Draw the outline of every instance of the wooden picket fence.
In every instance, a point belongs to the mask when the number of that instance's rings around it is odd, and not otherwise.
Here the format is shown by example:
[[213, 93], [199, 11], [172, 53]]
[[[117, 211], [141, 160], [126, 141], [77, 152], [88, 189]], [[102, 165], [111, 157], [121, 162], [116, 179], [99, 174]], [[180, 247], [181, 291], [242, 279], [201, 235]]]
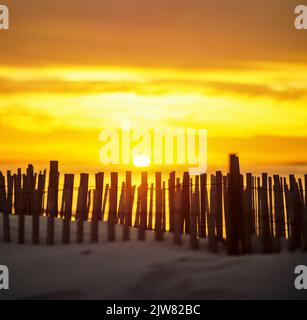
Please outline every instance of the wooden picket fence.
[[[286, 242], [289, 252], [300, 248], [307, 252], [307, 175], [298, 179], [292, 174], [288, 179], [276, 175], [272, 177], [264, 173], [259, 178], [248, 172], [245, 177], [240, 173], [239, 158], [235, 155], [230, 155], [229, 173], [225, 176], [220, 170], [210, 176], [206, 174], [190, 177], [187, 171], [181, 177], [177, 177], [175, 172], [170, 172], [168, 181], [162, 181], [162, 172], [155, 172], [155, 183], [148, 184], [148, 172], [142, 172], [140, 186], [132, 185], [132, 172], [126, 172], [125, 180], [119, 185], [118, 172], [110, 173], [110, 184], [104, 184], [105, 173], [100, 172], [95, 175], [95, 188], [89, 188], [89, 174], [81, 173], [77, 196], [76, 209], [73, 213], [74, 174], [64, 174], [64, 190], [59, 190], [59, 174], [57, 161], [50, 161], [49, 179], [46, 178], [46, 171], [35, 173], [32, 165], [28, 166], [26, 173], [22, 174], [21, 168], [13, 175], [9, 170], [5, 176], [0, 171], [0, 209], [3, 221], [2, 241], [6, 243], [12, 242], [10, 220], [13, 214], [18, 218], [17, 242], [21, 244], [25, 243], [25, 216], [30, 216], [32, 220], [31, 240], [33, 245], [41, 244], [40, 219], [43, 215], [48, 222], [44, 238], [47, 245], [55, 245], [55, 218], [62, 222], [62, 244], [71, 244], [71, 222], [76, 220], [77, 226], [76, 243], [84, 243], [84, 222], [90, 222], [90, 242], [95, 243], [99, 242], [99, 223], [107, 223], [107, 240], [111, 242], [116, 240], [116, 224], [122, 224], [122, 241], [130, 241], [131, 226], [138, 228], [138, 240], [146, 241], [146, 230], [154, 231], [156, 241], [163, 241], [165, 232], [173, 233], [174, 244], [181, 246], [183, 239], [190, 238], [190, 249], [199, 249], [199, 240], [207, 237], [207, 247], [210, 252], [216, 252], [221, 243], [230, 255], [249, 254], [254, 252], [253, 244], [255, 237], [261, 243], [261, 253], [279, 253], [282, 249], [282, 243]], [[46, 189], [46, 179], [49, 184]], [[59, 202], [60, 191], [62, 196]]]

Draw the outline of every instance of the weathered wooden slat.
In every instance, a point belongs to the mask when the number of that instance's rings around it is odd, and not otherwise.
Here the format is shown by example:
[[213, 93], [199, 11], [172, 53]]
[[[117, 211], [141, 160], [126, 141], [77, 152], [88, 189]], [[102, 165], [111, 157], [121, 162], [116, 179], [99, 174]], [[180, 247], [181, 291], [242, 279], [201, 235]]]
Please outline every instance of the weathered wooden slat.
[[200, 213], [199, 192], [199, 176], [195, 176], [195, 185], [194, 192], [192, 189], [191, 204], [190, 225], [190, 248], [194, 250], [195, 250], [199, 249], [198, 228], [198, 224], [197, 226], [198, 218], [200, 217]]
[[262, 173], [262, 178], [261, 195], [260, 200], [261, 198], [261, 217], [260, 215], [261, 222], [261, 231], [262, 249], [262, 253], [271, 253], [272, 251], [272, 237], [270, 225], [269, 211], [268, 202], [268, 182], [267, 173]]
[[48, 190], [47, 205], [47, 217], [48, 215], [47, 224], [47, 245], [53, 245], [54, 243], [54, 219], [58, 214], [58, 189], [59, 181], [58, 162], [56, 161], [51, 161], [50, 163], [49, 182]]
[[173, 226], [173, 236], [174, 242], [177, 246], [182, 244], [181, 233], [182, 221], [181, 223], [182, 213], [182, 200], [183, 202], [182, 195], [182, 190], [181, 186], [180, 181], [177, 180], [174, 195], [174, 207]]
[[163, 181], [162, 186], [162, 229], [165, 233], [166, 231], [167, 222], [166, 213], [166, 185], [165, 181]]
[[34, 190], [33, 193], [33, 204], [32, 223], [32, 244], [34, 245], [38, 245], [40, 242], [40, 238], [39, 225], [40, 227], [39, 221], [42, 209], [42, 198], [41, 194], [39, 190]]
[[148, 184], [148, 173], [146, 172], [142, 172], [141, 177], [141, 205], [140, 220], [140, 224], [138, 232], [138, 240], [144, 241], [146, 238], [147, 215], [147, 204]]
[[40, 199], [41, 203], [42, 209], [40, 214], [43, 215], [44, 213], [44, 204], [45, 192], [46, 174], [46, 170], [42, 171], [44, 172], [40, 172], [40, 174], [38, 176], [38, 191], [40, 192], [41, 200]]
[[155, 184], [151, 183], [150, 190], [149, 208], [148, 222], [148, 226], [146, 227], [150, 230], [153, 230], [153, 197], [154, 189], [154, 185]]
[[101, 216], [101, 220], [104, 221], [105, 217], [106, 207], [107, 201], [109, 194], [109, 184], [106, 184], [104, 193], [103, 198], [103, 202]]
[[281, 242], [280, 238], [285, 236], [284, 214], [283, 194], [281, 188], [280, 179], [278, 175], [274, 175], [273, 178], [273, 191], [274, 205], [273, 224], [274, 230], [273, 251], [276, 252], [280, 252], [281, 248]]
[[[2, 213], [3, 217], [3, 242], [7, 243], [10, 242], [10, 223], [9, 218], [10, 210], [9, 205], [10, 207], [9, 200], [9, 196], [6, 196], [5, 179], [4, 175], [0, 171], [0, 213]], [[9, 176], [8, 178], [8, 185], [9, 183]], [[8, 187], [8, 193], [9, 191], [9, 185]]]
[[84, 221], [87, 221], [88, 217], [88, 183], [89, 175], [85, 173], [81, 173], [80, 176], [80, 183], [78, 191], [77, 206], [76, 212], [77, 222], [77, 243], [82, 243], [84, 239]]
[[170, 173], [169, 178], [169, 216], [169, 231], [172, 232], [173, 232], [173, 228], [174, 212], [174, 200], [175, 182], [175, 173], [174, 171]]
[[307, 251], [307, 174], [305, 175], [304, 176], [304, 187], [305, 191], [304, 195], [305, 203], [304, 209], [303, 228], [303, 251]]
[[70, 242], [70, 228], [72, 213], [73, 192], [74, 184], [74, 174], [65, 174], [64, 177], [64, 186], [62, 202], [62, 214], [64, 218], [63, 220], [62, 233], [62, 243], [65, 244], [69, 244]]
[[101, 215], [102, 197], [103, 188], [104, 174], [105, 173], [101, 172], [95, 175], [95, 182], [94, 199], [92, 215], [91, 222], [91, 242], [94, 243], [98, 242], [99, 235], [98, 234], [98, 222]]
[[24, 196], [24, 192], [22, 188], [18, 187], [15, 194], [15, 207], [16, 213], [18, 216], [18, 243], [21, 244], [25, 243], [25, 210], [24, 206], [25, 206]]
[[182, 182], [182, 211], [181, 215], [182, 217], [182, 221], [181, 232], [187, 234], [191, 233], [190, 232], [190, 185], [189, 180], [190, 182], [189, 172], [184, 172]]
[[[252, 176], [249, 172], [246, 177], [246, 188], [243, 192], [243, 218], [242, 245], [242, 253], [245, 254], [250, 254], [252, 251], [252, 244], [251, 240], [252, 228], [252, 188], [251, 190], [252, 184]], [[242, 182], [242, 186], [241, 187], [243, 191], [243, 180]]]
[[285, 217], [284, 208], [283, 193], [282, 186], [280, 182], [280, 179], [278, 175], [274, 175], [273, 177], [274, 183], [273, 187], [274, 193], [275, 213], [275, 231], [276, 237], [285, 237], [286, 233], [285, 232]]
[[201, 208], [200, 217], [200, 222], [199, 226], [200, 228], [200, 232], [199, 234], [201, 238], [206, 238], [207, 234], [207, 224], [208, 204], [208, 200], [207, 181], [207, 174], [202, 174], [200, 177], [201, 196], [200, 201]]
[[230, 165], [228, 187], [228, 218], [227, 218], [229, 234], [227, 241], [227, 250], [228, 254], [232, 255], [236, 255], [240, 254], [239, 242], [241, 237], [239, 233], [240, 229], [240, 210], [242, 210], [241, 187], [241, 178], [240, 174], [239, 161], [236, 155], [230, 155]]
[[13, 199], [13, 187], [14, 179], [12, 173], [11, 175], [11, 171], [7, 171], [7, 191], [6, 208], [6, 212], [10, 214], [12, 213]]
[[212, 252], [216, 252], [217, 250], [216, 233], [215, 235], [216, 225], [216, 217], [215, 219], [216, 213], [216, 203], [217, 205], [216, 196], [216, 179], [215, 175], [211, 175], [211, 179], [210, 198], [210, 208], [208, 214], [208, 251]]
[[118, 214], [117, 219], [117, 223], [122, 224], [124, 224], [125, 214], [125, 206], [124, 208], [125, 202], [125, 182], [122, 182], [121, 187], [121, 189], [119, 201]]
[[269, 176], [268, 179], [268, 203], [269, 215], [269, 219], [270, 231], [273, 239], [274, 230], [274, 226], [273, 211], [273, 199], [272, 190], [273, 192], [272, 183], [272, 177]]
[[249, 228], [249, 233], [251, 236], [254, 232], [255, 228], [255, 220], [253, 206], [253, 182], [254, 176], [253, 178], [252, 173], [247, 173], [246, 176], [246, 222], [247, 226], [245, 227]]
[[224, 176], [223, 177], [223, 192], [224, 210], [224, 216], [225, 230], [225, 234], [226, 242], [229, 237], [229, 220], [228, 222], [229, 215], [228, 196], [228, 180], [229, 182], [228, 176], [230, 175], [226, 175]]
[[222, 192], [222, 182], [223, 176], [221, 171], [216, 171], [216, 217], [215, 215], [216, 223], [216, 237], [219, 242], [223, 239], [223, 219]]
[[140, 225], [140, 218], [141, 202], [141, 188], [139, 185], [137, 195], [137, 200], [136, 211], [135, 216], [134, 227], [137, 227], [137, 229]]
[[302, 231], [302, 227], [304, 211], [299, 194], [299, 189], [294, 175], [289, 175], [290, 183], [289, 198], [290, 203], [289, 220], [290, 228], [289, 247], [289, 251], [293, 251], [301, 247]]
[[115, 233], [115, 225], [117, 213], [117, 207], [118, 187], [118, 173], [116, 172], [111, 172], [111, 177], [110, 196], [108, 220], [107, 238], [109, 242], [113, 242], [116, 238]]
[[155, 221], [155, 239], [158, 241], [162, 241], [164, 237], [163, 234], [163, 228], [162, 223], [163, 225], [162, 208], [162, 200], [163, 202], [162, 195], [162, 176], [161, 172], [156, 172], [155, 175], [155, 184], [156, 188], [155, 199], [156, 205], [155, 210], [156, 208]]
[[127, 171], [126, 174], [125, 192], [124, 207], [124, 220], [123, 237], [123, 241], [127, 241], [130, 240], [130, 228], [132, 224], [132, 212], [133, 204], [134, 192], [132, 188], [132, 175], [131, 171]]

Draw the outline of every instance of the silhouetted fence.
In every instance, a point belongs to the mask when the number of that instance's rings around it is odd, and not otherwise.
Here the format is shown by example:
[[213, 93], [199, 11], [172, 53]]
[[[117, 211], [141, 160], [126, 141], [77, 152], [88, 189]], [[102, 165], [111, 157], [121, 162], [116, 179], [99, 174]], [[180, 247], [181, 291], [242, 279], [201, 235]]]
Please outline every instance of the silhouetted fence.
[[132, 185], [132, 172], [126, 172], [125, 181], [119, 183], [118, 172], [111, 172], [110, 184], [105, 183], [105, 175], [102, 171], [95, 175], [95, 188], [89, 188], [89, 174], [81, 173], [77, 193], [76, 210], [73, 212], [74, 184], [74, 174], [64, 174], [64, 185], [62, 190], [58, 189], [60, 175], [57, 161], [51, 161], [48, 180], [46, 176], [46, 171], [35, 173], [31, 164], [23, 175], [20, 168], [14, 175], [9, 170], [5, 177], [0, 171], [0, 210], [3, 220], [3, 242], [11, 242], [12, 238], [10, 224], [11, 215], [18, 217], [17, 241], [21, 244], [25, 242], [25, 215], [32, 216], [31, 240], [34, 245], [41, 243], [40, 224], [41, 216], [45, 216], [47, 221], [45, 240], [47, 245], [53, 245], [55, 241], [55, 219], [60, 219], [62, 224], [62, 244], [71, 244], [71, 222], [75, 219], [77, 224], [76, 243], [84, 243], [84, 222], [90, 221], [90, 241], [94, 243], [99, 241], [98, 227], [101, 222], [107, 222], [107, 240], [111, 242], [116, 240], [116, 224], [123, 224], [122, 241], [130, 241], [131, 226], [138, 228], [138, 240], [142, 241], [146, 240], [146, 230], [153, 230], [156, 241], [164, 241], [164, 232], [172, 232], [175, 245], [181, 245], [183, 240], [182, 236], [187, 235], [190, 239], [190, 247], [198, 250], [200, 238], [207, 238], [207, 247], [210, 252], [217, 252], [220, 242], [226, 246], [228, 254], [235, 255], [253, 253], [254, 238], [261, 242], [261, 252], [266, 253], [276, 253], [282, 250], [282, 240], [286, 241], [289, 252], [301, 248], [307, 252], [307, 174], [303, 180], [292, 175], [287, 179], [278, 175], [268, 176], [265, 172], [259, 178], [248, 172], [245, 177], [240, 173], [239, 158], [231, 154], [229, 172], [226, 176], [220, 170], [210, 176], [206, 174], [190, 177], [186, 171], [182, 177], [177, 177], [175, 172], [171, 172], [167, 181], [163, 181], [161, 172], [155, 173], [155, 182], [148, 185], [148, 172], [142, 172], [140, 186]]

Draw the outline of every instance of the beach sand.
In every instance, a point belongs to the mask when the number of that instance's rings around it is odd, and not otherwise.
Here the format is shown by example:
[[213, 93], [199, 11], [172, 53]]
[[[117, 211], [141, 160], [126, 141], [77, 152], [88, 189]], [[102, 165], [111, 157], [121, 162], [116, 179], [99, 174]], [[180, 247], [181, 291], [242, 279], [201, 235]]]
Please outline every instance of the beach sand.
[[[155, 242], [153, 232], [146, 232], [147, 239], [145, 242], [137, 241], [137, 229], [131, 228], [131, 242], [121, 242], [122, 226], [116, 225], [117, 242], [106, 243], [106, 223], [101, 223], [99, 227], [100, 238], [97, 244], [89, 244], [89, 224], [85, 223], [85, 243], [65, 245], [60, 244], [61, 222], [57, 220], [55, 226], [57, 237], [55, 246], [45, 246], [45, 238], [41, 237], [42, 244], [38, 246], [31, 245], [29, 236], [32, 232], [27, 232], [26, 245], [16, 244], [17, 224], [17, 216], [11, 216], [11, 228], [13, 243], [8, 244], [0, 243], [0, 265], [8, 266], [10, 273], [10, 290], [0, 290], [0, 299], [307, 299], [307, 290], [296, 290], [294, 286], [294, 266], [307, 263], [307, 255], [299, 251], [292, 253], [284, 252], [280, 254], [268, 255], [257, 254], [235, 257], [227, 256], [221, 245], [218, 255], [207, 252], [207, 241], [202, 240], [200, 250], [190, 251], [188, 238], [183, 238], [183, 246], [174, 246], [171, 234], [166, 234], [164, 242]], [[41, 234], [45, 234], [46, 218], [41, 218]], [[76, 238], [76, 223], [72, 223], [72, 243]], [[26, 217], [26, 230], [31, 231], [31, 219]], [[2, 239], [2, 216], [0, 222], [0, 235]]]

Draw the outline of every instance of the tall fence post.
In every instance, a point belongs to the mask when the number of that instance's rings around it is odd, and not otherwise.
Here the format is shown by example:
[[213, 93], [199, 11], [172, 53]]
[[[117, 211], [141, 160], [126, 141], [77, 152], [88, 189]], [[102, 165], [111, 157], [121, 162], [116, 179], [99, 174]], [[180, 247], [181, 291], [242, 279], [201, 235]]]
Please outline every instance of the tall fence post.
[[240, 226], [240, 210], [242, 210], [242, 206], [241, 191], [239, 160], [236, 155], [230, 155], [230, 165], [228, 187], [228, 224], [229, 236], [227, 240], [227, 250], [228, 254], [233, 255], [240, 255], [240, 250], [239, 243], [241, 235], [239, 234]]

